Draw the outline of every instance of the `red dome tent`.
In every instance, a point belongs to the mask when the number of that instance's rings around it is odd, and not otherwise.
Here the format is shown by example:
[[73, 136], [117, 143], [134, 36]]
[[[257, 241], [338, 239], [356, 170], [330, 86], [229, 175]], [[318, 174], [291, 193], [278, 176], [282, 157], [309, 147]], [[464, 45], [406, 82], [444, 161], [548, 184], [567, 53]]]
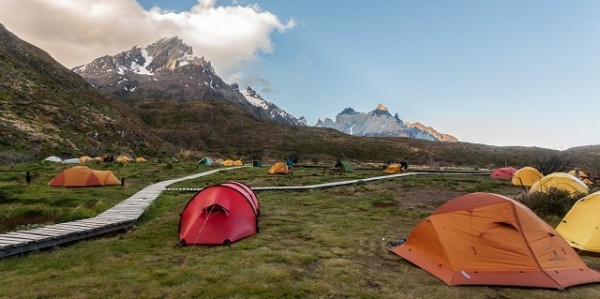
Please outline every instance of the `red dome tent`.
[[179, 233], [180, 243], [185, 245], [198, 244], [210, 245], [225, 244], [225, 245], [254, 234], [258, 232], [258, 219], [260, 204], [255, 194], [248, 186], [235, 182], [228, 182], [206, 188], [194, 195], [182, 212], [179, 224]]
[[491, 178], [502, 179], [511, 180], [514, 174], [514, 173], [518, 171], [518, 169], [511, 167], [507, 167], [503, 168], [499, 168], [494, 170], [490, 176]]

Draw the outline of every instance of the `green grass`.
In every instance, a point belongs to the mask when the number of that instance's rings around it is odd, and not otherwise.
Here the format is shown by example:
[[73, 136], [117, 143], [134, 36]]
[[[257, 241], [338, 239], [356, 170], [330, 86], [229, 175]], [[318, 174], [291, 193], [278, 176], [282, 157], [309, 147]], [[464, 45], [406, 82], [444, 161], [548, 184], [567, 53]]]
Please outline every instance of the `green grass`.
[[[128, 164], [124, 165], [119, 163], [103, 164], [88, 164], [92, 169], [111, 170], [119, 178], [126, 177], [127, 190], [120, 186], [85, 188], [63, 188], [51, 187], [47, 185], [53, 178], [63, 170], [71, 166], [49, 163], [36, 163], [27, 165], [23, 163], [12, 168], [7, 166], [0, 167], [0, 233], [19, 229], [23, 229], [38, 225], [58, 223], [92, 217], [104, 211], [125, 199], [149, 184], [163, 180], [183, 176], [196, 171], [196, 165], [192, 163], [177, 163], [168, 168], [163, 164]], [[25, 185], [25, 173], [28, 169], [33, 177], [31, 185]]]
[[[51, 251], [9, 258], [0, 262], [0, 297], [15, 298], [72, 297], [139, 297], [184, 298], [188, 297], [265, 298], [294, 297], [343, 297], [490, 298], [596, 298], [600, 296], [600, 285], [578, 286], [564, 292], [536, 289], [497, 287], [449, 287], [435, 277], [388, 252], [386, 242], [405, 237], [416, 224], [447, 199], [481, 188], [505, 195], [517, 194], [520, 190], [505, 183], [482, 177], [428, 175], [305, 192], [263, 192], [258, 194], [261, 204], [260, 233], [233, 244], [232, 249], [221, 246], [172, 247], [178, 242], [177, 227], [180, 212], [193, 193], [164, 193], [153, 203], [133, 229], [125, 233], [80, 242]], [[267, 169], [235, 170], [197, 180], [187, 186], [218, 183], [225, 180], [258, 181], [265, 184], [284, 178], [252, 178]], [[584, 255], [584, 259], [593, 269], [600, 269], [600, 257]], [[163, 176], [164, 165], [148, 165], [147, 172]], [[317, 179], [308, 171], [294, 176], [300, 181]], [[292, 179], [281, 183], [298, 184]]]

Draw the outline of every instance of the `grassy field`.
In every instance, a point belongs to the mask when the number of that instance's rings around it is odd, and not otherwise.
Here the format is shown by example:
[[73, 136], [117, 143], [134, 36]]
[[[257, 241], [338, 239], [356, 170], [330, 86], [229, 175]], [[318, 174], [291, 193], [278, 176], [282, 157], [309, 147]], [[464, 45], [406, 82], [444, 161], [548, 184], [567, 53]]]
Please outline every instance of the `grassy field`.
[[[134, 228], [125, 233], [80, 242], [50, 251], [9, 258], [0, 262], [0, 297], [12, 298], [93, 297], [152, 297], [169, 298], [192, 297], [232, 297], [237, 298], [260, 297], [337, 297], [494, 298], [600, 298], [600, 285], [578, 286], [563, 292], [550, 290], [498, 287], [449, 287], [435, 277], [388, 252], [387, 241], [405, 237], [416, 223], [448, 199], [473, 191], [486, 191], [512, 196], [521, 191], [507, 183], [480, 176], [445, 176], [427, 175], [307, 192], [264, 192], [257, 194], [261, 202], [260, 233], [233, 244], [232, 249], [220, 246], [210, 247], [200, 246], [174, 247], [178, 240], [177, 227], [180, 212], [193, 193], [166, 192], [158, 198]], [[295, 184], [340, 178], [309, 169], [298, 169], [294, 176], [265, 176], [266, 168], [254, 168], [227, 172], [179, 184], [180, 187], [201, 187], [228, 180], [238, 180], [252, 185]], [[130, 165], [119, 168], [122, 174], [139, 181], [139, 188], [144, 183], [197, 171], [194, 164], [175, 164], [170, 170], [164, 165]], [[584, 259], [591, 268], [600, 270], [600, 256], [584, 255]], [[45, 195], [37, 204], [51, 206], [52, 197]], [[359, 171], [341, 178], [378, 175]], [[123, 194], [123, 189], [106, 190], [106, 195]], [[73, 189], [59, 189], [55, 195], [68, 193]], [[44, 195], [43, 186], [37, 186], [38, 195]], [[49, 171], [56, 166], [43, 166]], [[557, 220], [550, 219], [553, 226]]]
[[[51, 224], [92, 217], [115, 205], [151, 183], [181, 176], [208, 168], [203, 166], [197, 170], [195, 164], [189, 163], [178, 163], [169, 165], [148, 163], [142, 164], [122, 164], [118, 163], [104, 164], [87, 164], [91, 168], [101, 170], [111, 170], [119, 178], [126, 178], [127, 191], [124, 187], [62, 188], [51, 187], [47, 185], [52, 179], [64, 169], [72, 167], [71, 165], [48, 163], [34, 163], [32, 164], [20, 164], [13, 167], [5, 166], [0, 166], [0, 233], [45, 224]], [[25, 185], [25, 173], [28, 169], [31, 173], [33, 182], [29, 185]]]

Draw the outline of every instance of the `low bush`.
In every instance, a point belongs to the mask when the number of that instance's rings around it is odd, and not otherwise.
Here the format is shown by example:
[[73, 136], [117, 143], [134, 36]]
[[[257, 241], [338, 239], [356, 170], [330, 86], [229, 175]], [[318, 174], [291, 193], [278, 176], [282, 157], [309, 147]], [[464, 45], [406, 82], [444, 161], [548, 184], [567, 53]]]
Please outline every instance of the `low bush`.
[[522, 203], [524, 204], [537, 214], [541, 216], [553, 216], [564, 217], [566, 214], [577, 200], [585, 196], [586, 195], [577, 193], [572, 195], [567, 191], [555, 188], [552, 188], [543, 193], [541, 192], [536, 192], [527, 195], [522, 199]]

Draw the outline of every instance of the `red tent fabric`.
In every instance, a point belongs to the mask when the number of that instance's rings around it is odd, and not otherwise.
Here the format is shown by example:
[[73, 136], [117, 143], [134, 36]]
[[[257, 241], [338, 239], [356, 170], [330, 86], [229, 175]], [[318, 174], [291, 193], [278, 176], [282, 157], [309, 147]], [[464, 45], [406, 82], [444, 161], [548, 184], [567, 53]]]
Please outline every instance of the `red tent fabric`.
[[214, 245], [221, 244], [228, 244], [254, 234], [258, 232], [258, 218], [260, 205], [255, 193], [248, 186], [235, 182], [228, 182], [206, 188], [194, 195], [182, 212], [179, 225], [179, 233], [180, 243], [185, 245], [196, 244]]
[[513, 178], [514, 173], [518, 171], [518, 169], [511, 167], [506, 167], [504, 168], [499, 168], [494, 170], [490, 176], [492, 178], [509, 180]]

